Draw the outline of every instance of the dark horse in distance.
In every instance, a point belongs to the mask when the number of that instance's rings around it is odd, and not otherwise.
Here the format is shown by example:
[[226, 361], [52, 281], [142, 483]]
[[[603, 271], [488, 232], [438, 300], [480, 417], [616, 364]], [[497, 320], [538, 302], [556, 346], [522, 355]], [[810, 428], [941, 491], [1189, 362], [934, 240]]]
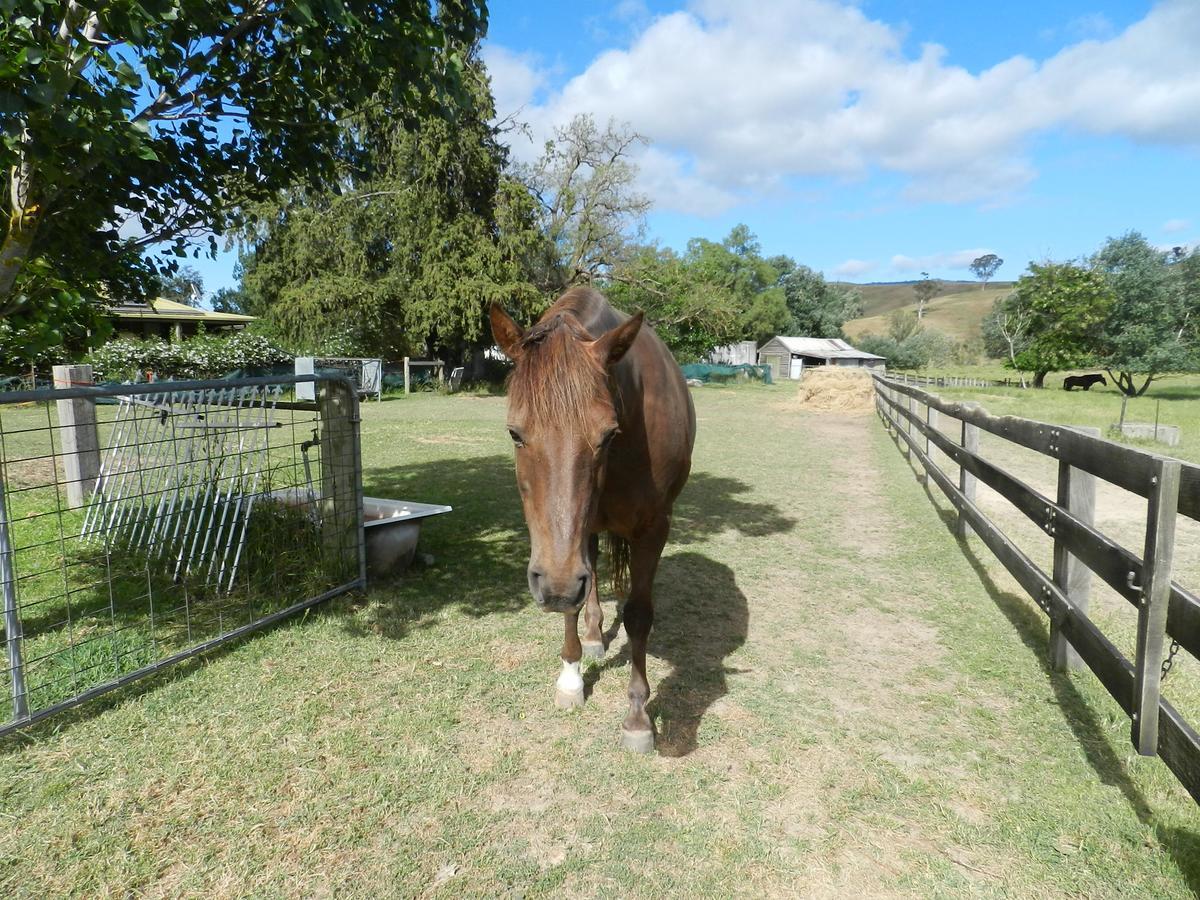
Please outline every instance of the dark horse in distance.
[[[669, 530], [673, 504], [689, 476], [696, 423], [692, 402], [682, 373], [665, 345], [643, 322], [642, 314], [630, 317], [616, 310], [595, 289], [576, 287], [561, 296], [532, 327], [524, 331], [497, 304], [491, 307], [491, 324], [496, 343], [515, 364], [508, 391], [508, 429], [516, 448], [516, 474], [532, 546], [527, 573], [529, 589], [539, 609], [566, 615], [561, 674], [556, 682], [555, 703], [563, 709], [581, 705], [585, 699], [579, 663], [584, 652], [599, 659], [606, 652], [596, 573], [600, 534], [607, 533], [615, 589], [628, 595], [623, 614], [631, 652], [629, 708], [621, 729], [621, 746], [637, 752], [650, 752], [654, 745], [652, 725], [645, 708], [650, 693], [646, 672], [646, 647], [653, 620], [652, 585]], [[580, 610], [586, 615], [583, 642], [577, 634]]]
[[1071, 391], [1078, 386], [1087, 392], [1094, 384], [1108, 385], [1103, 375], [1096, 373], [1079, 376], [1068, 376], [1064, 378], [1063, 386], [1064, 390]]

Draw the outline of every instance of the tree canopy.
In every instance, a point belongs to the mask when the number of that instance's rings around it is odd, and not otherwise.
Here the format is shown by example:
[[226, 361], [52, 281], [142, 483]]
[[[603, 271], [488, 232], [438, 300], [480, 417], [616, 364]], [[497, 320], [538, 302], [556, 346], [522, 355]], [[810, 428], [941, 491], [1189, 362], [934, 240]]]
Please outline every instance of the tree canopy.
[[524, 312], [540, 307], [543, 294], [529, 278], [549, 252], [537, 222], [535, 203], [524, 186], [501, 172], [505, 154], [488, 123], [494, 114], [486, 72], [478, 59], [471, 56], [466, 71], [469, 97], [455, 121], [429, 114], [410, 127], [385, 117], [366, 115], [353, 124], [366, 151], [335, 190], [293, 190], [257, 208], [253, 222], [243, 231], [242, 282], [245, 310], [265, 318], [267, 327], [286, 345], [315, 352], [367, 354], [393, 357], [438, 351], [457, 354], [488, 341], [483, 314], [493, 299]]
[[996, 272], [1005, 261], [995, 254], [988, 253], [974, 259], [970, 265], [971, 270], [981, 282], [981, 289], [986, 287], [987, 282], [993, 277]]
[[1138, 232], [1130, 232], [1122, 236], [1109, 239], [1092, 259], [1093, 264], [1106, 278], [1114, 298], [1100, 332], [1097, 349], [1100, 363], [1108, 369], [1120, 389], [1128, 395], [1142, 395], [1155, 378], [1164, 373], [1190, 371], [1200, 367], [1200, 348], [1196, 326], [1196, 262], [1169, 264], [1167, 254], [1155, 248]]
[[176, 258], [186, 255], [189, 239], [208, 237], [232, 224], [243, 205], [298, 183], [314, 187], [331, 183], [341, 160], [359, 149], [348, 141], [344, 121], [367, 103], [397, 117], [454, 106], [463, 59], [453, 48], [470, 45], [485, 29], [487, 12], [479, 0], [408, 4], [354, 0], [261, 0], [251, 5], [201, 0], [182, 5], [172, 0], [119, 0], [101, 5], [0, 1], [0, 158], [6, 211], [0, 233], [0, 313], [11, 328], [49, 334], [84, 303], [145, 296], [172, 264], [146, 255], [165, 243]]
[[634, 240], [640, 235], [649, 199], [633, 190], [637, 169], [629, 158], [630, 151], [647, 140], [629, 128], [610, 121], [602, 131], [590, 114], [579, 114], [563, 127], [555, 128], [553, 139], [547, 141], [542, 155], [535, 164], [517, 167], [514, 174], [529, 188], [536, 200], [539, 223], [554, 252], [543, 281], [550, 290], [560, 291], [574, 284], [594, 281], [624, 260], [632, 249]]
[[1102, 272], [1071, 263], [1030, 263], [1028, 273], [1020, 277], [1012, 294], [998, 303], [985, 326], [991, 349], [995, 350], [998, 336], [1006, 349], [1007, 365], [1018, 370], [1034, 372], [1034, 387], [1042, 387], [1047, 373], [1095, 365], [1099, 334], [1113, 302], [1113, 294]]

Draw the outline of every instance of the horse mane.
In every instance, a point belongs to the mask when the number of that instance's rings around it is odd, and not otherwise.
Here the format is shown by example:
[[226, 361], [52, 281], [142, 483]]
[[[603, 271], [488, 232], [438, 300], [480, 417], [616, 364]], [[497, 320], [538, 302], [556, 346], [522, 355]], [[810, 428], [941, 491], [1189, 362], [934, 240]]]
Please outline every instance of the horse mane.
[[607, 394], [607, 372], [602, 362], [582, 347], [581, 342], [590, 342], [593, 338], [574, 317], [560, 312], [530, 328], [520, 341], [522, 352], [509, 381], [509, 398], [512, 405], [528, 416], [542, 422], [554, 423], [557, 427], [590, 437], [586, 412], [601, 393]]

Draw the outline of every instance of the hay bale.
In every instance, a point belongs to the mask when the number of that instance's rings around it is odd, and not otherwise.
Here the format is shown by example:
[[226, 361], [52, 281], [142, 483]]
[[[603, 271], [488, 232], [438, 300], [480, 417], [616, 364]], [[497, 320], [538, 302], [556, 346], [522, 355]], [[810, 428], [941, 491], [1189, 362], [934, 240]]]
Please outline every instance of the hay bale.
[[812, 367], [806, 371], [795, 399], [789, 406], [798, 410], [825, 412], [869, 412], [874, 409], [875, 399], [874, 384], [868, 369], [835, 367]]

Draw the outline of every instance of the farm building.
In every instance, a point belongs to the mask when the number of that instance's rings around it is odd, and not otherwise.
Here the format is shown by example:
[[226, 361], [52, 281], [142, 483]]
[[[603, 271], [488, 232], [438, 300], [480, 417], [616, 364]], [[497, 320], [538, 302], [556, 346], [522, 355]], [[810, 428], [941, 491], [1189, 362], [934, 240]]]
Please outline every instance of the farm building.
[[771, 366], [773, 379], [800, 379], [805, 368], [815, 366], [831, 366], [875, 368], [882, 369], [886, 358], [858, 350], [845, 341], [838, 339], [776, 336], [765, 343], [758, 351], [758, 364]]
[[195, 335], [202, 324], [208, 332], [242, 329], [256, 318], [252, 316], [220, 312], [188, 306], [174, 301], [159, 298], [148, 302], [128, 302], [115, 305], [108, 312], [118, 336], [140, 338], [157, 337], [177, 340]]

